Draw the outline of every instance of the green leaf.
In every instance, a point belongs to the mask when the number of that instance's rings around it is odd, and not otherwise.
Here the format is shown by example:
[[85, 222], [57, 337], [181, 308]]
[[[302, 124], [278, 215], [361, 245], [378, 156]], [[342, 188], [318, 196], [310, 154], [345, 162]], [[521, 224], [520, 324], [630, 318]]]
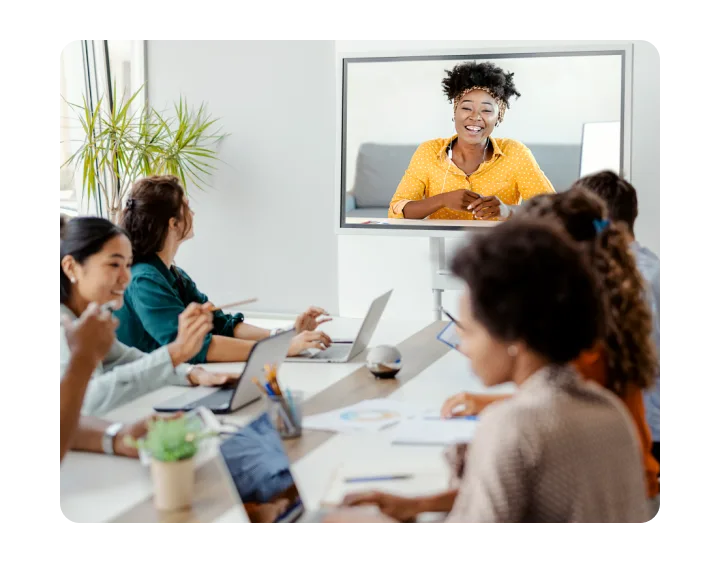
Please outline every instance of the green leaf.
[[[84, 137], [80, 142], [81, 146], [62, 166], [82, 167], [83, 193], [90, 197], [105, 198], [99, 182], [103, 175], [113, 184], [108, 187], [112, 194], [119, 190], [121, 197], [134, 178], [156, 174], [171, 174], [177, 176], [186, 190], [191, 180], [199, 189], [207, 185], [219, 161], [217, 144], [228, 135], [221, 131], [218, 119], [210, 117], [205, 102], [195, 111], [181, 95], [174, 104], [173, 112], [168, 116], [145, 103], [139, 104], [144, 85], [122, 100], [117, 100], [117, 88], [113, 84], [114, 104], [112, 109], [104, 109], [102, 97], [92, 108], [84, 97], [82, 104], [75, 104], [63, 99], [72, 111]], [[104, 202], [107, 210], [110, 203]]]
[[177, 419], [150, 421], [147, 426], [148, 431], [144, 439], [137, 441], [141, 446], [150, 453], [153, 458], [160, 461], [176, 461], [193, 457], [197, 452], [200, 443], [210, 436], [215, 434], [210, 431], [203, 431], [203, 424], [199, 418], [184, 415]]

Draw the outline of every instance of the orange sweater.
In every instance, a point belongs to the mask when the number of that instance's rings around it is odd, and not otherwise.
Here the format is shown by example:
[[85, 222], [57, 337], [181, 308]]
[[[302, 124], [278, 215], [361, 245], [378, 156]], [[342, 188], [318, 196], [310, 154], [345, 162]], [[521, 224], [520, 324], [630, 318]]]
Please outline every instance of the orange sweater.
[[[649, 427], [646, 418], [642, 390], [636, 386], [628, 386], [626, 393], [621, 399], [628, 409], [636, 426], [640, 441], [646, 478], [648, 497], [653, 497], [659, 494], [659, 464], [651, 453], [652, 439]], [[582, 353], [574, 363], [577, 370], [584, 377], [607, 387], [606, 354], [599, 348]]]

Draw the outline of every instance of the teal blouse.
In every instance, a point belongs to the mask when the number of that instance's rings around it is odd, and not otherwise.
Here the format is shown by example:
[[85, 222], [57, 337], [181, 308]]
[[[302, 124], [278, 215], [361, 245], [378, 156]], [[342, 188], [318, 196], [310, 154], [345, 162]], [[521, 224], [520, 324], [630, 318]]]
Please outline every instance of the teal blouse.
[[[192, 279], [181, 269], [174, 266], [170, 271], [157, 255], [145, 260], [139, 261], [132, 266], [132, 280], [124, 293], [124, 307], [115, 313], [120, 322], [117, 332], [117, 337], [122, 343], [148, 353], [172, 342], [176, 338], [178, 330], [178, 317], [191, 302], [202, 304], [208, 301], [208, 297], [199, 291]], [[202, 349], [189, 363], [203, 363], [207, 361], [207, 354], [212, 335], [233, 336], [235, 326], [244, 321], [244, 315], [240, 313], [232, 315], [217, 311], [213, 315], [213, 330], [205, 337]]]

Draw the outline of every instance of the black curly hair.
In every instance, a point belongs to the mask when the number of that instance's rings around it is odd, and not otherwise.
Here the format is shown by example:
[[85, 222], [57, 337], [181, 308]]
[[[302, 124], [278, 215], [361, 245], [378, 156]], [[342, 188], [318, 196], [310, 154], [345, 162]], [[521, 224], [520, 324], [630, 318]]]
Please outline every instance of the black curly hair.
[[483, 325], [492, 336], [506, 342], [521, 341], [554, 364], [566, 364], [577, 358], [582, 351], [590, 348], [603, 335], [604, 307], [592, 268], [575, 243], [557, 224], [549, 220], [526, 218], [515, 218], [484, 234], [478, 235], [454, 257], [451, 270], [467, 284], [474, 318]]
[[450, 71], [446, 70], [446, 77], [442, 81], [443, 90], [449, 101], [454, 102], [456, 98], [468, 89], [475, 87], [483, 87], [488, 88], [493, 96], [503, 101], [508, 109], [511, 97], [521, 97], [514, 84], [514, 73], [507, 72], [490, 62], [475, 63], [471, 61], [458, 64]]

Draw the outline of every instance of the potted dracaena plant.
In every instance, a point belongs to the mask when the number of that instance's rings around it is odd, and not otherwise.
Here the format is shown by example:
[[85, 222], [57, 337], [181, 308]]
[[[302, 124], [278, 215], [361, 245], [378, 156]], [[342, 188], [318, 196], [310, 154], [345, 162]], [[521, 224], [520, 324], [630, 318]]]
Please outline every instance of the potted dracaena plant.
[[116, 224], [120, 219], [120, 213], [134, 181], [143, 176], [169, 174], [177, 176], [187, 191], [189, 181], [199, 188], [205, 187], [216, 163], [218, 143], [226, 134], [221, 133], [217, 119], [210, 117], [204, 103], [197, 110], [191, 108], [182, 96], [174, 106], [174, 111], [170, 116], [151, 107], [139, 97], [145, 87], [141, 87], [133, 94], [118, 101], [114, 93], [115, 104], [109, 105], [101, 98], [93, 108], [84, 97], [82, 105], [66, 102], [75, 113], [84, 135], [79, 147], [61, 166], [61, 171], [67, 168], [82, 169], [82, 187], [83, 197], [101, 202], [103, 214]]
[[128, 436], [124, 438], [126, 444], [146, 453], [150, 458], [150, 468], [154, 491], [154, 501], [156, 508], [162, 511], [173, 511], [188, 508], [192, 504], [194, 480], [194, 458], [201, 443], [207, 438], [217, 433], [205, 428], [201, 419], [195, 416], [190, 417], [184, 414], [176, 418], [165, 420], [152, 420], [148, 422], [148, 431], [145, 437], [138, 439]]

